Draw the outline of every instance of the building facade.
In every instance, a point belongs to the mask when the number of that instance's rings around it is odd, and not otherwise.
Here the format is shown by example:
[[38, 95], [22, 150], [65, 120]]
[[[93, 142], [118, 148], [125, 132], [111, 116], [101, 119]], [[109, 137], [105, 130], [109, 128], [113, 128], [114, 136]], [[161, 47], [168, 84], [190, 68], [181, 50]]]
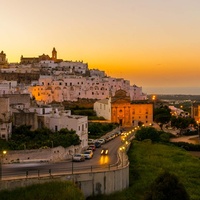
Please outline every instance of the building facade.
[[199, 125], [200, 121], [200, 102], [196, 102], [198, 103], [193, 103], [191, 107], [191, 117], [195, 119], [195, 120]]
[[5, 97], [0, 97], [0, 138], [8, 140], [11, 136], [12, 130], [12, 119], [10, 107], [10, 103], [9, 98]]
[[153, 123], [153, 105], [152, 103], [142, 102], [139, 101], [134, 103], [134, 102], [131, 103], [129, 94], [127, 97], [126, 91], [121, 90], [117, 90], [119, 91], [116, 91], [115, 96], [111, 98], [111, 121], [114, 123], [119, 123], [120, 126], [128, 127], [132, 126], [136, 126], [140, 123], [145, 124], [143, 125], [148, 125]]
[[[111, 120], [111, 122], [116, 123], [117, 123], [121, 126], [125, 127], [138, 126], [140, 122], [141, 123], [145, 125], [149, 125], [153, 123], [153, 104], [151, 103], [141, 101], [135, 102], [131, 102], [130, 97], [124, 90], [117, 90], [114, 96], [112, 96], [110, 101], [107, 100], [107, 104], [110, 104], [105, 106], [102, 102], [102, 100], [95, 103], [94, 109], [96, 112], [98, 117], [99, 116], [104, 116], [107, 120]], [[108, 116], [107, 118], [105, 117]]]

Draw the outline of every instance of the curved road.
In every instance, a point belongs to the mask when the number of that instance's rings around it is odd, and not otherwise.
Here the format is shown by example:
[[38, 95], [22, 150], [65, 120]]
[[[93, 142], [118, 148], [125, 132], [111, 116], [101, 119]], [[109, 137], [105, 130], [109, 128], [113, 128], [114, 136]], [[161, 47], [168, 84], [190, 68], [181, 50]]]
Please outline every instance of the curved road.
[[95, 149], [93, 158], [89, 160], [85, 160], [84, 162], [72, 162], [71, 160], [61, 161], [63, 162], [49, 163], [44, 163], [46, 162], [40, 163], [27, 163], [7, 164], [3, 164], [2, 167], [2, 180], [20, 178], [22, 178], [34, 176], [42, 176], [46, 175], [47, 176], [59, 174], [69, 174], [86, 171], [91, 171], [100, 169], [105, 168], [109, 169], [112, 166], [117, 164], [118, 160], [117, 152], [119, 148], [122, 144], [121, 140], [121, 136], [117, 136], [116, 138], [102, 145], [102, 147], [105, 147], [109, 149], [109, 154], [107, 155], [100, 155], [101, 148], [97, 148]]

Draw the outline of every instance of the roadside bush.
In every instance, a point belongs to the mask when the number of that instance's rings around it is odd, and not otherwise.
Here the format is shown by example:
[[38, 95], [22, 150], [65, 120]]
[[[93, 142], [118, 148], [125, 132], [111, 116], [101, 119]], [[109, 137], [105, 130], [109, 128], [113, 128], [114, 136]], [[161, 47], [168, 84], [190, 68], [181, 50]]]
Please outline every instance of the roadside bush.
[[136, 132], [135, 137], [136, 140], [141, 141], [148, 139], [149, 139], [153, 142], [161, 142], [165, 143], [169, 142], [170, 138], [173, 137], [171, 133], [168, 133], [163, 131], [159, 131], [157, 130], [153, 127], [142, 127], [141, 129]]
[[175, 145], [176, 146], [180, 147], [188, 151], [200, 151], [200, 145], [196, 144], [193, 144], [184, 142], [172, 142], [171, 144]]
[[21, 188], [18, 188], [11, 191], [6, 190], [0, 192], [0, 199], [3, 200], [36, 200], [34, 199], [41, 200], [83, 200], [85, 199], [82, 192], [74, 185], [70, 182], [69, 182], [53, 181], [55, 182], [50, 182], [42, 184], [37, 184]]
[[95, 138], [93, 139], [100, 137], [116, 128], [119, 125], [112, 123], [101, 123], [93, 122], [89, 122], [88, 126], [88, 130], [89, 134], [88, 137], [91, 138]]

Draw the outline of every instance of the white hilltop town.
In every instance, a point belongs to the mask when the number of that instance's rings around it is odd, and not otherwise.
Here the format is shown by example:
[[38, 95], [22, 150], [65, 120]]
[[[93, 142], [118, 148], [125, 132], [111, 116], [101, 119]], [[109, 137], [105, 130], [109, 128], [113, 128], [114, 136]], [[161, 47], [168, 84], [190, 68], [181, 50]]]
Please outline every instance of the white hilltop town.
[[[87, 146], [88, 134], [88, 120], [86, 116], [82, 116], [72, 115], [70, 110], [65, 110], [61, 103], [65, 101], [76, 101], [79, 99], [92, 99], [99, 103], [99, 108], [97, 104], [98, 113], [104, 99], [108, 99], [114, 96], [118, 90], [124, 91], [123, 95], [127, 96], [129, 101], [140, 100], [147, 100], [147, 95], [142, 92], [142, 87], [138, 87], [137, 85], [131, 85], [129, 80], [107, 76], [105, 72], [98, 69], [89, 69], [88, 64], [81, 61], [66, 61], [57, 58], [57, 52], [55, 48], [53, 48], [51, 56], [43, 54], [37, 57], [27, 57], [21, 56], [19, 63], [9, 63], [5, 53], [1, 50], [0, 57], [0, 137], [7, 140], [11, 137], [12, 129], [12, 125], [19, 126], [23, 124], [31, 125], [32, 130], [43, 127], [44, 126], [52, 130], [57, 131], [63, 128], [74, 129], [80, 138], [82, 147]], [[152, 108], [148, 111], [149, 108], [145, 108], [145, 114], [151, 113], [151, 117], [147, 117], [136, 116], [136, 121], [139, 119], [145, 123], [152, 123]], [[111, 114], [105, 114], [107, 112], [111, 112], [111, 106], [107, 106], [108, 110], [104, 110], [104, 117], [108, 116], [107, 120], [112, 120]], [[54, 102], [60, 103], [61, 107], [57, 104], [57, 107], [51, 105]], [[122, 123], [125, 121], [120, 118], [118, 122]]]

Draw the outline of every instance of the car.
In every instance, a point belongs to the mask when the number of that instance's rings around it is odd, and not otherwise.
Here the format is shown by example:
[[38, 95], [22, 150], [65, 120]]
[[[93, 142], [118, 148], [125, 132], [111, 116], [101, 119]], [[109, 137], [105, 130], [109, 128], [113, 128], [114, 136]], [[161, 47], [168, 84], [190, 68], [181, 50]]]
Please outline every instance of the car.
[[103, 144], [105, 143], [105, 139], [98, 139], [98, 143], [99, 141], [102, 145]]
[[108, 148], [103, 148], [101, 151], [101, 155], [108, 155], [108, 151], [109, 153]]
[[101, 147], [101, 143], [97, 141], [94, 143], [94, 144], [96, 148], [100, 148]]
[[89, 150], [95, 151], [96, 149], [95, 145], [88, 145], [90, 146], [86, 149]]
[[94, 139], [88, 139], [88, 145], [93, 144], [94, 144]]
[[86, 160], [87, 159], [91, 159], [93, 156], [93, 151], [91, 150], [86, 150], [83, 154]]
[[85, 157], [81, 154], [74, 154], [72, 158], [72, 161], [80, 162], [85, 160]]
[[109, 136], [105, 138], [105, 141], [106, 143], [110, 141], [111, 140]]

